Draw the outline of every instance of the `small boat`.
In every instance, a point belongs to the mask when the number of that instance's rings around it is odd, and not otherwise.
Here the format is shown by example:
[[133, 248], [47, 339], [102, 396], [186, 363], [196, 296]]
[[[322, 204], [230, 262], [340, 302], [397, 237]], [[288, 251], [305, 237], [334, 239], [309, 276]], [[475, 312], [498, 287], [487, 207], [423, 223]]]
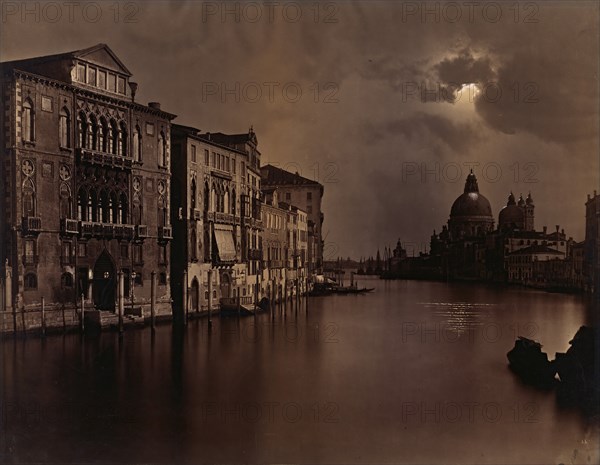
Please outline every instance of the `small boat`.
[[539, 342], [520, 336], [519, 336], [513, 349], [507, 353], [507, 357], [510, 363], [510, 368], [524, 381], [532, 384], [547, 385], [554, 382], [556, 371], [554, 364], [548, 360], [548, 355], [541, 350], [542, 346]]
[[332, 287], [331, 292], [337, 294], [362, 294], [374, 291], [375, 288], [365, 288], [367, 287], [359, 288], [351, 286], [349, 287], [339, 287], [333, 288]]

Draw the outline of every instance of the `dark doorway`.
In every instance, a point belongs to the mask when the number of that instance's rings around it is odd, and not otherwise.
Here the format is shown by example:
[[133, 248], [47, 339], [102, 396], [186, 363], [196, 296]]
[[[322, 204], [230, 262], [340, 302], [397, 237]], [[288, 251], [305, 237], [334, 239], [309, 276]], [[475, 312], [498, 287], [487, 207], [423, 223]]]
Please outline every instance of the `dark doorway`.
[[96, 309], [110, 311], [115, 311], [115, 300], [117, 280], [115, 267], [112, 258], [108, 252], [104, 250], [96, 261], [93, 272], [93, 298]]

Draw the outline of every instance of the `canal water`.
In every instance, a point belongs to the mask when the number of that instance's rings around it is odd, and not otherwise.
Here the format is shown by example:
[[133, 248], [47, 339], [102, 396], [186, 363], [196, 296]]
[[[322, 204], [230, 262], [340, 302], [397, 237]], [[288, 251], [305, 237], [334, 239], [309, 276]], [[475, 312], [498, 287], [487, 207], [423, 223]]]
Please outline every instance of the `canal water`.
[[122, 337], [115, 333], [82, 336], [74, 334], [1, 341], [2, 405], [0, 462], [241, 463], [410, 463], [521, 464], [598, 463], [598, 432], [579, 412], [558, 406], [554, 392], [541, 391], [522, 384], [507, 368], [506, 352], [512, 348], [516, 335], [539, 339], [552, 360], [556, 351], [564, 352], [580, 325], [589, 323], [594, 311], [583, 297], [509, 288], [411, 281], [386, 281], [364, 278], [359, 284], [377, 288], [372, 294], [317, 297], [254, 317], [224, 319], [214, 318], [211, 333], [206, 319], [193, 320], [182, 331], [165, 324], [156, 329], [126, 330]]

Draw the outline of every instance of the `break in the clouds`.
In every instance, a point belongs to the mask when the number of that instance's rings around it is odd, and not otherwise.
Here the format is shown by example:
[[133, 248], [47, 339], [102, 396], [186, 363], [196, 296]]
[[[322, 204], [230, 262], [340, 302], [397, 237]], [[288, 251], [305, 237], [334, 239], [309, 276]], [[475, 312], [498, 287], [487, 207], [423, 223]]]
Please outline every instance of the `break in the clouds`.
[[[405, 14], [407, 2], [329, 2], [320, 4], [302, 3], [302, 18], [293, 22], [285, 19], [280, 6], [272, 20], [251, 21], [202, 15], [209, 2], [184, 1], [172, 2], [138, 2], [135, 22], [116, 21], [108, 3], [100, 3], [104, 14], [99, 22], [89, 22], [76, 15], [74, 20], [46, 21], [14, 15], [4, 18], [0, 34], [0, 50], [2, 61], [80, 49], [102, 42], [109, 44], [135, 76], [140, 102], [160, 101], [164, 109], [178, 115], [177, 123], [194, 125], [206, 131], [241, 132], [254, 125], [264, 161], [287, 165], [325, 184], [323, 228], [329, 251], [354, 257], [373, 254], [377, 246], [393, 245], [398, 238], [417, 244], [426, 244], [433, 229], [439, 229], [447, 219], [452, 202], [462, 191], [466, 167], [475, 162], [480, 188], [490, 201], [496, 217], [509, 192], [531, 192], [536, 202], [536, 226], [561, 224], [575, 239], [583, 239], [585, 195], [598, 188], [598, 55], [598, 6], [593, 2], [544, 2], [500, 3], [503, 12], [499, 21], [486, 20], [478, 6], [471, 19], [465, 10], [459, 21]], [[206, 95], [206, 83], [235, 88], [235, 84], [277, 82], [279, 90], [271, 100], [264, 95], [255, 101], [220, 94]], [[302, 98], [295, 103], [285, 99], [280, 90], [286, 83], [296, 83], [302, 88]], [[458, 166], [464, 170], [456, 180], [450, 168]], [[226, 2], [211, 2], [222, 9]], [[494, 178], [492, 168], [502, 170]]]

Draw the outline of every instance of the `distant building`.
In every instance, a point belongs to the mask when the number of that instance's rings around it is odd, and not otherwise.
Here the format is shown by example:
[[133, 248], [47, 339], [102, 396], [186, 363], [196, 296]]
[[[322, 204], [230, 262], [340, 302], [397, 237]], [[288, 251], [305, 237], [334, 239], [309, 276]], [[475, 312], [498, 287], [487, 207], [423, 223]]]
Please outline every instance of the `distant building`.
[[279, 301], [286, 296], [290, 296], [306, 292], [308, 273], [308, 222], [306, 212], [279, 200], [279, 189], [271, 187], [263, 187], [264, 203], [262, 208], [263, 220], [263, 260], [267, 273], [264, 294], [274, 301]]
[[[87, 316], [97, 321], [114, 322], [117, 303], [121, 302], [130, 319], [150, 316], [152, 277], [156, 283], [156, 311], [159, 316], [171, 316], [168, 261], [171, 236], [170, 214], [171, 146], [170, 125], [174, 115], [163, 111], [158, 103], [142, 104], [135, 101], [137, 86], [131, 79], [131, 73], [108, 46], [101, 44], [82, 50], [1, 64], [2, 108], [0, 112], [1, 138], [4, 159], [1, 165], [0, 261], [13, 282], [4, 281], [8, 301], [4, 303], [0, 331], [11, 328], [28, 329], [40, 325], [40, 302], [45, 299], [46, 325], [77, 324], [77, 312], [83, 301]], [[10, 310], [19, 311], [22, 318], [10, 318]]]
[[277, 187], [281, 201], [297, 207], [306, 213], [308, 217], [308, 252], [309, 272], [313, 274], [322, 272], [323, 262], [323, 251], [322, 226], [324, 219], [321, 207], [323, 192], [323, 186], [316, 181], [305, 178], [296, 173], [291, 173], [271, 165], [261, 167], [262, 186], [267, 187]]
[[600, 197], [595, 190], [592, 198], [589, 194], [585, 205], [586, 207], [586, 227], [584, 259], [584, 267], [587, 278], [586, 289], [599, 295], [600, 291]]

